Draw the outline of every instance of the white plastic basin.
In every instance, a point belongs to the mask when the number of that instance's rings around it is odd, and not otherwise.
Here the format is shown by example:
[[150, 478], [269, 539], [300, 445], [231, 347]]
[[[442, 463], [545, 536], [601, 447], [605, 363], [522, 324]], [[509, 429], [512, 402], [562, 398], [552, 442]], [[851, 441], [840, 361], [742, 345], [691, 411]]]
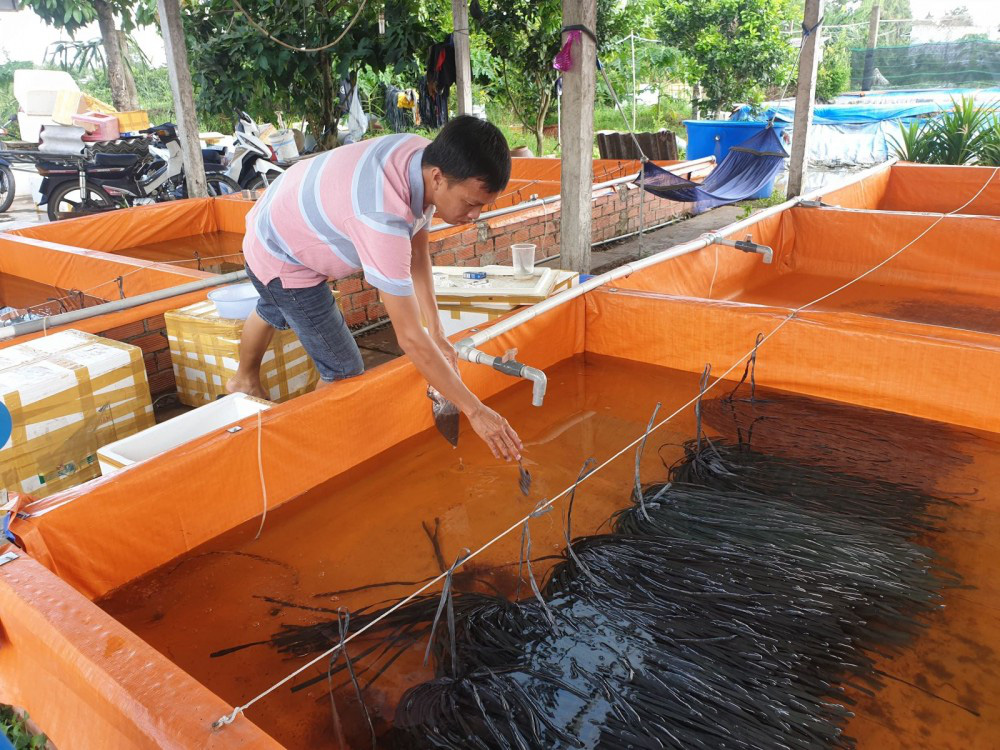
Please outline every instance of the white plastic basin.
[[208, 293], [208, 297], [216, 306], [219, 316], [223, 318], [245, 320], [255, 308], [259, 295], [251, 281], [218, 288]]

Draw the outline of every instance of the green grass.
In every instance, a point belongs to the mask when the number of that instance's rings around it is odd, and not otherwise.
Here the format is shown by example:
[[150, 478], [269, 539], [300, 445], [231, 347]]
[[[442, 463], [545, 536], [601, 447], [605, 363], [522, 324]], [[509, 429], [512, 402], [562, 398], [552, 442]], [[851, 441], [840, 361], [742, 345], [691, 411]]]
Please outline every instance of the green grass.
[[21, 716], [11, 707], [6, 705], [0, 705], [0, 730], [13, 745], [15, 750], [40, 750], [46, 747], [47, 739], [44, 734], [34, 734], [27, 728], [27, 715]]
[[768, 198], [742, 201], [737, 204], [744, 210], [739, 219], [747, 218], [757, 211], [783, 203], [786, 199], [785, 193], [781, 191], [777, 190]]

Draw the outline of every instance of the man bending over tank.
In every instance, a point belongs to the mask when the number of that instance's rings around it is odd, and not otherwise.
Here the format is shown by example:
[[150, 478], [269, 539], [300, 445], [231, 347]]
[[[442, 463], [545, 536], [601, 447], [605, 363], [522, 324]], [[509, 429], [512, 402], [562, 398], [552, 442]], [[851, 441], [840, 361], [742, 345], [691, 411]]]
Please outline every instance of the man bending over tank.
[[432, 142], [413, 134], [389, 135], [338, 148], [293, 166], [270, 186], [249, 214], [243, 247], [248, 275], [261, 297], [244, 325], [238, 372], [227, 384], [227, 390], [267, 398], [260, 381], [260, 366], [275, 329], [293, 329], [321, 375], [320, 387], [363, 373], [361, 355], [326, 282], [362, 271], [366, 281], [379, 290], [401, 347], [430, 384], [465, 413], [475, 431], [497, 456], [508, 460], [520, 458], [521, 441], [504, 417], [484, 405], [461, 381], [456, 351], [445, 336], [437, 311], [427, 230], [435, 213], [451, 225], [476, 221], [484, 205], [493, 202], [509, 181], [511, 164], [508, 146], [502, 133], [490, 123], [462, 115], [447, 123]]

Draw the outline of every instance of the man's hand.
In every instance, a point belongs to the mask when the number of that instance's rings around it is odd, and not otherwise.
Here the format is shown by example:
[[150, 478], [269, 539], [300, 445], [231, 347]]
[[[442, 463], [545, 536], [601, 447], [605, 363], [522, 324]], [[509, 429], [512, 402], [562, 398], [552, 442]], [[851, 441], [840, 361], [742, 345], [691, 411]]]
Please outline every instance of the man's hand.
[[394, 327], [399, 344], [431, 386], [465, 413], [476, 433], [486, 442], [495, 457], [513, 461], [520, 457], [522, 446], [517, 435], [504, 418], [484, 405], [462, 382], [457, 370], [458, 354], [442, 333], [431, 335], [420, 324], [420, 310], [415, 296], [399, 296], [383, 292], [382, 298]]
[[502, 458], [507, 461], [519, 460], [521, 456], [522, 444], [517, 434], [505, 419], [501, 415], [482, 404], [479, 409], [467, 414], [471, 424], [476, 433], [484, 440], [496, 458]]

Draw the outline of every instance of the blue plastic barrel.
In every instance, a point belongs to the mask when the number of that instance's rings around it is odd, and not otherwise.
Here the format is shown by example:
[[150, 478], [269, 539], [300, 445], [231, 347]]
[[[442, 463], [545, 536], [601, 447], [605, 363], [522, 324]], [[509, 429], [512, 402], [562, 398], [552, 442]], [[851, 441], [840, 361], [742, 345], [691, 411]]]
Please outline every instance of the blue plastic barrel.
[[[723, 160], [731, 148], [740, 144], [767, 127], [768, 123], [763, 121], [709, 120], [684, 120], [688, 138], [687, 159], [691, 160], [715, 155], [717, 165]], [[769, 197], [773, 191], [773, 180], [759, 192], [751, 197], [757, 199]], [[779, 136], [790, 123], [775, 120], [773, 127]]]

